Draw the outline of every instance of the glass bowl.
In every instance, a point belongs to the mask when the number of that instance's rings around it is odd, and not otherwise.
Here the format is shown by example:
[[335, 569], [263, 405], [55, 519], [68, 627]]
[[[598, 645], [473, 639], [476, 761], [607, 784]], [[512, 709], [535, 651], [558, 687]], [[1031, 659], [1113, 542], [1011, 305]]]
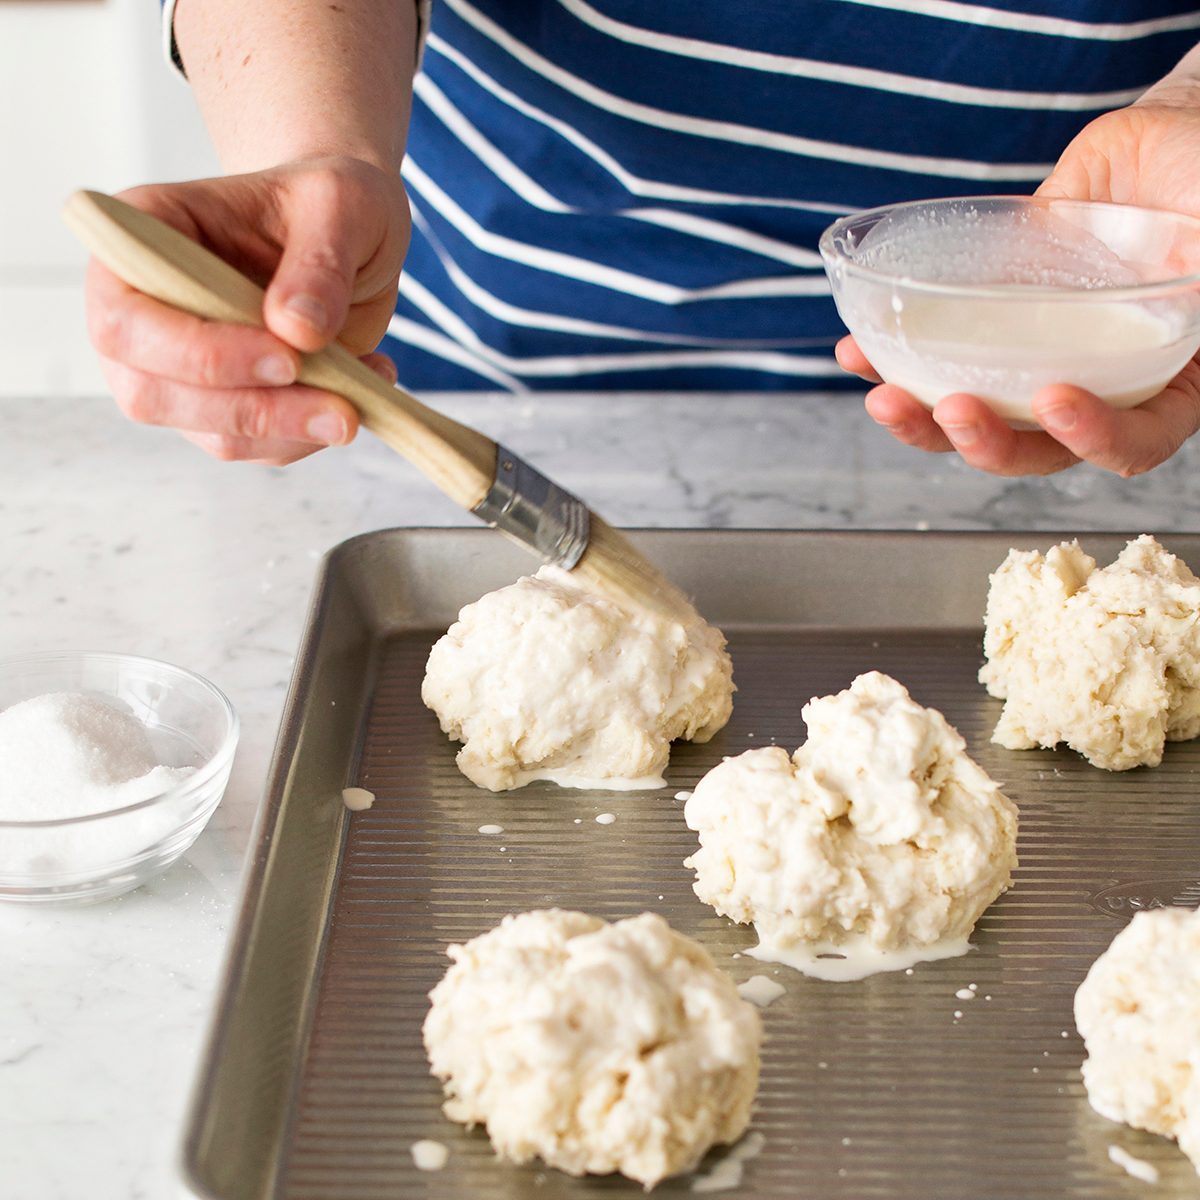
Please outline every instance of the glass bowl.
[[212, 683], [185, 669], [150, 659], [114, 653], [49, 652], [0, 658], [0, 711], [26, 699], [52, 692], [85, 692], [121, 701], [144, 726], [162, 764], [195, 769], [161, 793], [127, 806], [81, 816], [50, 820], [0, 820], [0, 899], [26, 902], [103, 899], [131, 890], [172, 864], [192, 844], [210, 818], [226, 787], [238, 738], [238, 720], [230, 701]]
[[1032, 424], [1031, 397], [1047, 384], [1070, 383], [1091, 391], [1116, 408], [1132, 407], [1158, 393], [1200, 349], [1200, 219], [1164, 211], [1104, 203], [1013, 196], [934, 199], [862, 211], [835, 222], [821, 237], [820, 248], [839, 314], [883, 380], [901, 387], [930, 408], [945, 395], [975, 394], [1013, 425]]

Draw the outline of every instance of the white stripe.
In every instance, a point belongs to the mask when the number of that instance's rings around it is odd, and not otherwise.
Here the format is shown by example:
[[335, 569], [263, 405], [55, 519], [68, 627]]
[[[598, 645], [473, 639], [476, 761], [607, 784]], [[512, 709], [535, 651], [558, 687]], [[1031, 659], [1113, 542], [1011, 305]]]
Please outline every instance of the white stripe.
[[1157, 34], [1200, 28], [1200, 11], [1126, 23], [1088, 23], [1068, 19], [1000, 10], [986, 6], [947, 0], [841, 0], [843, 2], [994, 28], [1013, 30], [1020, 32], [1098, 41], [1130, 41]]
[[528, 388], [519, 381], [493, 367], [440, 333], [407, 318], [394, 314], [389, 320], [387, 332], [392, 337], [448, 361], [458, 364], [515, 392], [527, 392]]
[[535, 365], [522, 368], [524, 374], [540, 376], [573, 376], [611, 373], [628, 370], [645, 371], [684, 367], [727, 368], [801, 377], [845, 377], [845, 372], [836, 362], [831, 353], [827, 357], [807, 358], [775, 352], [682, 350], [673, 351], [634, 353], [624, 355], [563, 357], [559, 359], [531, 360]]
[[905, 154], [831, 142], [667, 111], [624, 99], [577, 78], [520, 43], [488, 17], [463, 0], [441, 0], [447, 7], [533, 72], [603, 111], [660, 129], [811, 158], [947, 178], [978, 180], [1036, 182], [1048, 175], [1054, 164], [1006, 163], [996, 164], [973, 160]]
[[402, 168], [402, 175], [435, 210], [482, 252], [543, 271], [658, 303], [676, 305], [691, 301], [744, 297], [823, 295], [828, 286], [823, 275], [753, 278], [700, 288], [687, 288], [638, 275], [560, 251], [535, 246], [486, 230], [437, 185], [409, 154]]
[[[452, 358], [450, 347], [460, 350], [461, 357], [454, 359], [469, 364], [476, 363], [476, 355], [524, 376], [547, 377], [613, 373], [626, 370], [659, 370], [674, 367], [726, 367], [805, 377], [818, 376], [834, 377], [845, 374], [831, 356], [803, 357], [774, 352], [716, 350], [649, 351], [620, 354], [567, 355], [514, 358], [487, 345], [450, 313], [453, 319], [447, 328], [450, 338], [398, 316], [389, 321], [388, 333], [427, 350], [436, 345], [442, 357]], [[401, 275], [401, 291], [435, 322], [449, 313], [420, 283]], [[460, 327], [469, 338], [469, 347], [459, 347], [451, 339]], [[482, 365], [473, 365], [471, 369], [486, 373]], [[529, 390], [517, 384], [514, 390]]]
[[621, 209], [621, 215], [703, 239], [718, 242], [804, 269], [820, 268], [823, 264], [818, 253], [726, 223], [687, 213], [661, 209]]
[[769, 370], [775, 373], [800, 374], [837, 374], [839, 370], [831, 357], [809, 358], [759, 350], [724, 350], [648, 351], [621, 353], [517, 357], [506, 354], [486, 344], [473, 329], [419, 281], [402, 273], [399, 290], [410, 302], [454, 340], [495, 367], [525, 377], [571, 375], [610, 372], [628, 369], [650, 369], [678, 365], [725, 365]]
[[848, 207], [786, 198], [736, 194], [694, 188], [637, 176], [575, 128], [521, 98], [488, 75], [450, 43], [431, 33], [428, 39], [428, 48], [450, 60], [481, 87], [512, 109], [558, 134], [607, 172], [631, 194], [650, 198], [702, 204], [767, 206], [839, 216], [845, 215], [852, 210]]
[[827, 338], [751, 340], [747, 339], [717, 339], [623, 327], [516, 306], [494, 295], [475, 281], [454, 261], [429, 225], [419, 207], [412, 203], [413, 224], [425, 237], [452, 284], [469, 303], [506, 324], [591, 337], [617, 338], [631, 341], [710, 348], [741, 349], [755, 348], [798, 349], [829, 345]]
[[[423, 284], [410, 275], [402, 273], [399, 285], [399, 293], [404, 296], [429, 319], [459, 344], [478, 352], [483, 344], [474, 330]], [[500, 356], [494, 353], [486, 353], [482, 356], [497, 365], [509, 365], [502, 362]]]
[[[581, 213], [585, 210], [567, 204], [549, 192], [514, 163], [477, 129], [429, 78], [421, 74], [414, 82], [414, 94], [420, 97], [462, 144], [472, 151], [500, 180], [525, 201], [542, 210], [558, 213]], [[667, 228], [682, 234], [724, 244], [796, 267], [812, 269], [822, 267], [822, 261], [816, 252], [725, 223], [690, 214], [658, 209], [616, 209], [616, 215]]]
[[562, 213], [573, 210], [548, 192], [504, 155], [469, 122], [436, 85], [423, 73], [414, 78], [413, 91], [457, 138], [464, 145], [469, 149], [509, 188], [527, 202], [542, 210]]
[[575, 18], [600, 32], [624, 42], [675, 55], [779, 75], [794, 76], [952, 103], [1004, 108], [1071, 111], [1102, 111], [1127, 105], [1141, 95], [1145, 88], [1095, 93], [1037, 92], [979, 87], [843, 64], [751, 50], [653, 31], [619, 21], [598, 12], [582, 0], [558, 0]]

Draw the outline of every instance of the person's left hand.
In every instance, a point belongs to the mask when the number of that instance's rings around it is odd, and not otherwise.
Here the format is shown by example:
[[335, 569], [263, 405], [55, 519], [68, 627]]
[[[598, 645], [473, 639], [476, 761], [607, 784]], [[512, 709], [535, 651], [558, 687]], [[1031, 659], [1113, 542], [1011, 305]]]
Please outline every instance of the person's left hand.
[[[957, 451], [969, 465], [1002, 476], [1050, 474], [1084, 460], [1128, 478], [1150, 470], [1169, 458], [1200, 426], [1200, 353], [1164, 391], [1135, 408], [1118, 412], [1082, 389], [1064, 384], [1045, 388], [1034, 397], [1032, 408], [1042, 431], [1014, 431], [974, 395], [953, 395], [940, 400], [932, 412], [899, 387], [883, 384], [867, 394], [866, 407], [873, 419], [903, 443], [931, 452]], [[1038, 190], [1038, 195], [1133, 204], [1200, 215], [1200, 84], [1165, 80], [1131, 107], [1110, 112], [1091, 122], [1068, 146], [1051, 174]], [[869, 382], [881, 382], [852, 337], [844, 337], [836, 349], [839, 365]]]

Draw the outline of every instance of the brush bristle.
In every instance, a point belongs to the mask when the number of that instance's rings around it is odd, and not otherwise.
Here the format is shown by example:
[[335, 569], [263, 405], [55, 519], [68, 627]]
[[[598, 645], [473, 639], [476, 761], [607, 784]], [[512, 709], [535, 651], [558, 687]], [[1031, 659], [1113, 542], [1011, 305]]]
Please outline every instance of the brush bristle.
[[594, 512], [590, 514], [590, 528], [587, 548], [571, 573], [596, 590], [619, 602], [647, 609], [669, 620], [687, 625], [702, 620], [686, 595], [667, 579], [638, 551], [624, 534], [609, 525]]

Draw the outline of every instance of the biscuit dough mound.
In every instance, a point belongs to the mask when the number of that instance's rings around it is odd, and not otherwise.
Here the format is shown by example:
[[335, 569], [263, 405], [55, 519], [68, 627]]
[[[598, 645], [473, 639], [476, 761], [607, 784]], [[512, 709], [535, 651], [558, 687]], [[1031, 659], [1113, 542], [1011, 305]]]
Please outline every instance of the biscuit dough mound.
[[984, 644], [986, 662], [979, 675], [991, 695], [1006, 701], [992, 740], [1010, 749], [1051, 748], [1063, 742], [1101, 769], [1120, 770], [1160, 764], [1166, 740], [1188, 740], [1200, 734], [1200, 579], [1148, 534], [1131, 541], [1113, 563], [1103, 569], [1074, 542], [1062, 543], [1045, 554], [1013, 550], [991, 578]]
[[456, 759], [462, 772], [477, 785], [495, 791], [516, 788], [539, 778], [565, 786], [625, 789], [661, 787], [672, 739], [707, 741], [727, 722], [732, 709], [732, 668], [721, 631], [700, 621], [689, 628], [646, 612], [629, 610], [578, 585], [569, 573], [547, 565], [533, 575], [489, 594], [467, 607], [430, 652], [422, 692], [423, 702], [437, 714], [444, 732], [464, 744]]
[[1173, 908], [1138, 912], [1094, 964], [1075, 995], [1075, 1020], [1089, 1054], [1081, 1069], [1091, 1106], [1107, 1118], [1176, 1139], [1200, 1173], [1200, 912]]
[[[818, 977], [848, 979], [967, 951], [967, 938], [981, 913], [1010, 883], [1016, 857], [1017, 808], [965, 751], [965, 742], [938, 711], [917, 704], [900, 682], [874, 671], [858, 677], [847, 691], [810, 701], [803, 710], [809, 738], [792, 756], [777, 746], [751, 750], [721, 763], [703, 778], [685, 805], [685, 822], [698, 833], [701, 848], [684, 863], [696, 870], [695, 893], [720, 913], [740, 923], [754, 922], [762, 944], [754, 955], [787, 963]], [[820, 956], [844, 953], [841, 963]]]
[[757, 1009], [739, 997], [732, 979], [716, 968], [706, 951], [651, 912], [611, 924], [577, 911], [543, 910], [506, 917], [497, 928], [447, 951], [454, 962], [434, 991], [422, 1033], [433, 1073], [444, 1082], [446, 1116], [458, 1122], [484, 1125], [499, 1156], [521, 1163], [536, 1157], [572, 1175], [619, 1172], [650, 1187], [665, 1177], [692, 1168], [713, 1144], [734, 1142], [746, 1128], [758, 1080], [761, 1025]]

